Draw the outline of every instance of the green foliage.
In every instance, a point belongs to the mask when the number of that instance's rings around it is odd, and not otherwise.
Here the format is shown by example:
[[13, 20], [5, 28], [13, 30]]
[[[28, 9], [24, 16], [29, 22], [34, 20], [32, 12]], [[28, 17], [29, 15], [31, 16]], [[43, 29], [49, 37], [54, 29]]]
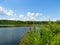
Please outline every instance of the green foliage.
[[[39, 45], [40, 43], [40, 41], [41, 39], [39, 35], [41, 34], [36, 30], [32, 30], [28, 32], [27, 33], [23, 38], [22, 40], [21, 38], [21, 43], [19, 44], [24, 45]], [[35, 29], [35, 26], [32, 28]]]
[[32, 30], [26, 33], [22, 39], [20, 41], [20, 45], [60, 45], [60, 25], [56, 24], [58, 23], [53, 23], [49, 21], [47, 25], [45, 25], [41, 24], [41, 26], [39, 23], [39, 27], [41, 28], [37, 29], [36, 28], [35, 26], [37, 25], [33, 25], [32, 27]]

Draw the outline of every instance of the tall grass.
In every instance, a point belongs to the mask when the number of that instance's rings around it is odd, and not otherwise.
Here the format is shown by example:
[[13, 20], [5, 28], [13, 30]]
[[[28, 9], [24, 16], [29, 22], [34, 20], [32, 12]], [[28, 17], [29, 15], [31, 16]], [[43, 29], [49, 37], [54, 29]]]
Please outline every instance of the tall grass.
[[22, 39], [20, 41], [20, 45], [60, 45], [60, 25], [59, 25], [56, 23], [52, 23], [49, 21], [47, 25], [42, 25], [44, 24], [40, 25], [39, 23], [39, 27], [41, 28], [37, 29], [36, 28], [35, 26], [37, 25], [33, 25], [32, 27], [32, 30], [26, 33]]

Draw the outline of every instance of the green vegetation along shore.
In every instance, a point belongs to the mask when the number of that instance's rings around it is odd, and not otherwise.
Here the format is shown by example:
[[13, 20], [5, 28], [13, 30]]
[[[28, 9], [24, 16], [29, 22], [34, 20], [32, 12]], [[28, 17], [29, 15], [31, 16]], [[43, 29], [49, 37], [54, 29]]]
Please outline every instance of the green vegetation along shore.
[[41, 26], [39, 23], [39, 29], [36, 29], [34, 24], [33, 23], [32, 30], [28, 31], [21, 39], [20, 41], [20, 45], [60, 45], [60, 25], [57, 23], [53, 23], [49, 21], [47, 25], [42, 24]]

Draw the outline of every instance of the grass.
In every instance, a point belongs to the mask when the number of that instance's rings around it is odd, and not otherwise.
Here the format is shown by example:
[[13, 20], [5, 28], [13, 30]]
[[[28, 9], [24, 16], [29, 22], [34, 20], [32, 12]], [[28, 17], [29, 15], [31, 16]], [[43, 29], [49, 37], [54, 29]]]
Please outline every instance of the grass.
[[23, 37], [22, 39], [21, 37], [20, 44], [21, 45], [60, 45], [60, 25], [56, 24], [58, 23], [53, 23], [53, 24], [50, 22], [49, 21], [47, 25], [39, 24], [39, 29], [36, 29], [35, 25], [33, 23], [32, 30], [27, 32]]

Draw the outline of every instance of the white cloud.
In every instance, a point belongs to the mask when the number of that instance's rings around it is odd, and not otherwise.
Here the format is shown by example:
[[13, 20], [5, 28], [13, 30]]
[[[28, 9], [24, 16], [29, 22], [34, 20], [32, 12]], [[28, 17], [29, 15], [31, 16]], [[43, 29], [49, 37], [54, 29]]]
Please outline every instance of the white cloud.
[[27, 16], [30, 17], [35, 17], [40, 15], [40, 13], [35, 13], [27, 12]]
[[[13, 20], [17, 20], [30, 21], [34, 21], [32, 20], [37, 21], [48, 21], [49, 19], [55, 21], [55, 20], [59, 20], [60, 18], [60, 14], [58, 19], [58, 17], [52, 19], [52, 18], [49, 17], [51, 16], [44, 16], [43, 13], [35, 12], [27, 12], [26, 15], [22, 14], [21, 14], [18, 16], [15, 14], [13, 10], [9, 10], [4, 8], [1, 6], [0, 7], [0, 17], [2, 15], [6, 15], [7, 17], [8, 18], [3, 17], [5, 18], [0, 18], [0, 21], [2, 19]], [[12, 16], [13, 17], [8, 17], [8, 16]], [[59, 10], [59, 12], [60, 12], [60, 11]], [[16, 16], [15, 17], [15, 15], [16, 15]]]
[[[18, 17], [13, 11], [13, 10], [8, 10], [8, 9], [6, 9], [1, 6], [0, 6], [0, 15], [6, 15], [6, 16], [15, 16], [16, 15], [18, 18], [15, 17], [14, 18], [12, 17], [12, 18], [9, 17], [8, 19], [7, 18], [1, 18], [1, 19], [7, 19], [7, 20], [19, 20], [20, 19], [20, 20], [25, 20], [28, 21], [28, 20], [33, 21], [33, 20], [37, 21], [37, 18], [40, 17], [40, 20], [47, 20], [48, 19], [48, 17], [43, 17], [43, 14], [38, 12], [27, 12], [27, 14], [25, 15], [24, 14], [20, 14]], [[40, 16], [41, 16], [41, 17]]]
[[35, 13], [27, 12], [27, 17], [29, 17], [29, 20], [34, 20], [41, 14], [39, 13]]
[[34, 12], [36, 13], [27, 12], [27, 17], [29, 17], [29, 20], [36, 20], [38, 19], [36, 18], [44, 15], [42, 13]]
[[4, 8], [0, 6], [0, 11], [1, 13], [4, 9]]
[[0, 7], [0, 15], [5, 15], [10, 16], [17, 15], [11, 10], [6, 9], [1, 6]]
[[[60, 18], [56, 17], [52, 19], [49, 15], [46, 15], [46, 16], [41, 13], [35, 13], [27, 12], [28, 15], [24, 16], [25, 15], [20, 15], [21, 19], [21, 20], [26, 21], [47, 21], [52, 20], [50, 21], [55, 21], [59, 19], [60, 19]], [[38, 19], [37, 20], [37, 18], [38, 18]]]
[[25, 15], [21, 14], [20, 13], [19, 18], [24, 18], [24, 16]]
[[31, 13], [30, 17], [31, 16], [32, 17], [36, 16], [35, 13]]
[[15, 15], [13, 11], [11, 10], [5, 10], [4, 13], [9, 16]]
[[39, 16], [40, 14], [41, 13], [36, 13], [36, 16]]
[[41, 13], [36, 13], [36, 16], [43, 16], [43, 14]]
[[29, 12], [27, 12], [27, 16], [30, 16], [32, 14]]
[[19, 17], [21, 20], [25, 20], [27, 21], [30, 20], [28, 21], [36, 20], [36, 18], [43, 15], [42, 13], [37, 13], [27, 12], [27, 15], [23, 16], [25, 15], [21, 14], [20, 13]]
[[35, 20], [35, 17], [31, 17], [31, 20]]

